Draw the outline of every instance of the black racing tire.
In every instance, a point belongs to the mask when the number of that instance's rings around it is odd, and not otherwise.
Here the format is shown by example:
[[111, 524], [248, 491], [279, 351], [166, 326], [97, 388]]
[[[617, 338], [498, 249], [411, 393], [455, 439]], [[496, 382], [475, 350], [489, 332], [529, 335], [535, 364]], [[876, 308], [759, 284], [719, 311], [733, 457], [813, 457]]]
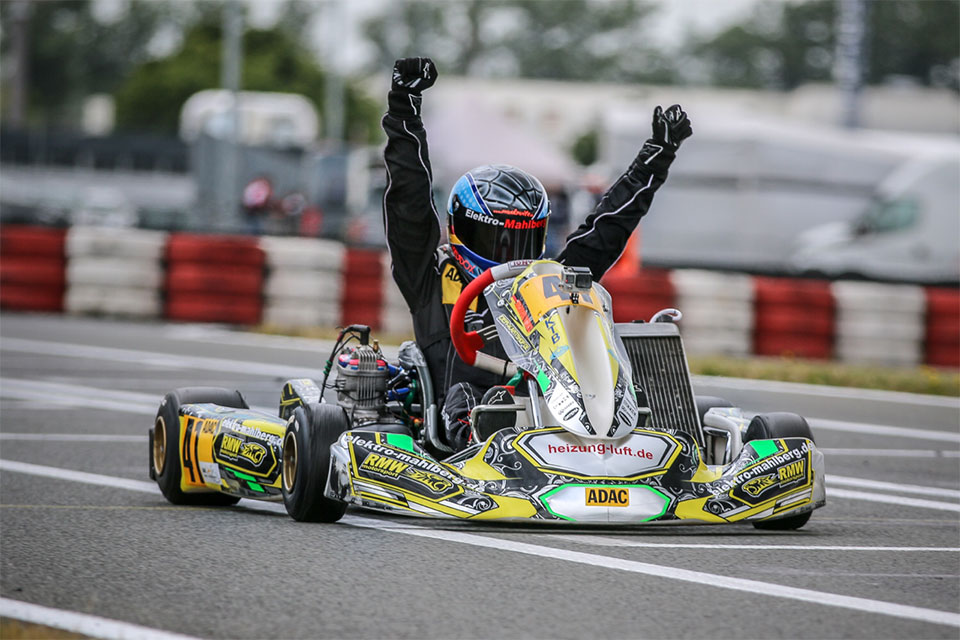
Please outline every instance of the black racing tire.
[[[744, 439], [745, 443], [755, 440], [801, 437], [814, 441], [812, 432], [805, 418], [797, 414], [784, 412], [774, 412], [776, 413], [760, 414], [756, 415], [748, 426]], [[777, 519], [752, 522], [754, 527], [761, 530], [795, 530], [804, 526], [810, 519], [812, 511], [800, 514]]]
[[349, 427], [349, 422], [345, 412], [339, 405], [312, 403], [297, 408], [288, 424], [283, 443], [281, 481], [284, 504], [289, 515], [298, 522], [336, 522], [345, 514], [347, 504], [338, 500], [324, 496], [330, 468], [330, 448]]
[[723, 398], [711, 396], [696, 396], [695, 399], [697, 410], [701, 425], [703, 424], [704, 418], [709, 409], [717, 407], [726, 408], [735, 406]]
[[172, 504], [182, 505], [229, 506], [239, 502], [238, 497], [215, 492], [203, 493], [185, 493], [180, 489], [181, 475], [181, 467], [178, 452], [180, 437], [180, 408], [183, 404], [210, 403], [232, 408], [245, 409], [250, 408], [239, 391], [216, 387], [189, 387], [177, 389], [166, 394], [158, 410], [151, 435], [150, 470], [165, 498]]

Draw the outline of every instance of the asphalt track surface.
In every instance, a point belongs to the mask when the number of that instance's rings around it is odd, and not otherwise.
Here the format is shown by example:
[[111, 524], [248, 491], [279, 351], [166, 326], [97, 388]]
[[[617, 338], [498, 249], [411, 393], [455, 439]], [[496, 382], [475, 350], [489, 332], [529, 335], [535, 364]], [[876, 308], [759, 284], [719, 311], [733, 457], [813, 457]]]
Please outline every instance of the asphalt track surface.
[[[168, 505], [147, 477], [147, 432], [161, 396], [174, 386], [209, 385], [239, 388], [253, 406], [276, 407], [281, 381], [288, 377], [315, 376], [329, 343], [245, 334], [218, 328], [5, 314], [0, 323], [0, 615], [25, 617], [26, 603], [47, 606], [38, 616], [81, 629], [111, 629], [110, 621], [140, 625], [99, 632], [100, 637], [148, 637], [148, 630], [207, 638], [509, 638], [532, 637], [569, 638], [958, 638], [960, 617], [960, 403], [955, 399], [707, 378], [694, 380], [698, 392], [725, 396], [750, 411], [778, 409], [807, 414], [828, 466], [828, 504], [799, 532], [758, 532], [749, 525], [691, 527], [589, 528], [483, 525], [394, 517], [351, 509], [339, 524], [296, 524], [279, 505], [243, 501], [233, 508], [193, 508]], [[77, 627], [77, 613], [92, 615], [94, 626]]]

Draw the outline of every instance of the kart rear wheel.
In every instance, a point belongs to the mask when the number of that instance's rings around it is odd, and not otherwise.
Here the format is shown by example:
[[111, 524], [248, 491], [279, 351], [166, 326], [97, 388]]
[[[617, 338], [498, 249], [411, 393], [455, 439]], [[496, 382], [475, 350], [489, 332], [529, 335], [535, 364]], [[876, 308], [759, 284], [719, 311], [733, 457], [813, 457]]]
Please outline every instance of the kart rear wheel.
[[[812, 432], [805, 418], [797, 414], [781, 412], [759, 414], [754, 417], [748, 427], [744, 439], [745, 443], [753, 440], [801, 437], [814, 441]], [[763, 530], [795, 530], [804, 526], [810, 519], [812, 512], [804, 513], [774, 520], [768, 520], [752, 522], [755, 528]]]
[[245, 409], [249, 408], [239, 391], [215, 387], [193, 387], [176, 389], [165, 396], [158, 411], [150, 437], [151, 446], [150, 457], [151, 476], [155, 479], [163, 495], [170, 503], [181, 505], [229, 506], [237, 503], [240, 498], [216, 492], [202, 493], [185, 493], [180, 488], [182, 468], [179, 458], [180, 428], [180, 408], [182, 404], [210, 403], [233, 408]]
[[728, 401], [722, 398], [713, 396], [698, 396], [694, 397], [701, 425], [703, 424], [704, 418], [707, 412], [712, 408], [730, 408], [734, 406]]
[[349, 427], [349, 422], [343, 409], [339, 405], [312, 403], [297, 408], [288, 424], [283, 443], [282, 456], [282, 494], [287, 512], [294, 519], [301, 522], [337, 522], [346, 511], [346, 503], [325, 497], [324, 493], [327, 484], [330, 467], [330, 447]]

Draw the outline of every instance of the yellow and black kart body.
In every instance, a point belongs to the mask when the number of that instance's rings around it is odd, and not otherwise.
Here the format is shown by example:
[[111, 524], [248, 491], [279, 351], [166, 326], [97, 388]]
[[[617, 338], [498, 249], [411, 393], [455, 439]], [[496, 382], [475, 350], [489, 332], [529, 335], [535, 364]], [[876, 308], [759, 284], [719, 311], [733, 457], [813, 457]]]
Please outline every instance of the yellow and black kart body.
[[[678, 328], [676, 310], [656, 315], [656, 322], [613, 325], [609, 294], [581, 271], [546, 261], [502, 264], [467, 286], [452, 316], [452, 338], [462, 358], [476, 366], [517, 373], [498, 401], [476, 407], [469, 415], [475, 444], [455, 453], [444, 438], [425, 360], [414, 342], [402, 344], [396, 363], [388, 361], [366, 327], [353, 326], [343, 330], [320, 383], [305, 379], [290, 380], [283, 386], [278, 415], [249, 408], [239, 392], [213, 388], [180, 389], [165, 396], [151, 433], [151, 475], [171, 502], [183, 504], [231, 504], [242, 498], [282, 500], [291, 516], [302, 521], [336, 521], [349, 505], [416, 516], [481, 520], [635, 524], [712, 524], [749, 521], [759, 528], [794, 529], [805, 525], [812, 511], [825, 503], [824, 464], [805, 419], [792, 413], [761, 414], [749, 418], [720, 398], [694, 397]], [[492, 311], [496, 327], [465, 334], [461, 320], [466, 308], [482, 291]], [[499, 338], [512, 362], [497, 361], [480, 353], [484, 340]], [[330, 369], [336, 369], [336, 403], [322, 400]], [[344, 346], [351, 336], [359, 340], [359, 346]]]

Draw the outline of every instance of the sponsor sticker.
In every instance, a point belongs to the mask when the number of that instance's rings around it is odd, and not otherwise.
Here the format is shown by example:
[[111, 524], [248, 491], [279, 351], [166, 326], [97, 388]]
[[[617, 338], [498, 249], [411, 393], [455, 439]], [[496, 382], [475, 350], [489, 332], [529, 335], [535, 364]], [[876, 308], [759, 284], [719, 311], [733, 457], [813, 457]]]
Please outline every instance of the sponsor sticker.
[[453, 488], [453, 482], [450, 480], [430, 471], [425, 470], [389, 456], [370, 452], [360, 465], [360, 469], [384, 477], [392, 479], [405, 478], [422, 485], [432, 492], [442, 494]]
[[655, 472], [668, 466], [680, 449], [680, 444], [666, 434], [647, 432], [634, 432], [615, 441], [599, 441], [582, 439], [564, 431], [553, 430], [522, 435], [517, 438], [514, 446], [524, 453], [540, 468], [553, 470], [580, 477], [607, 477], [628, 478]]
[[219, 466], [215, 463], [199, 462], [199, 464], [201, 475], [205, 483], [209, 484], [220, 485], [221, 483], [221, 478]]
[[585, 493], [585, 506], [611, 507], [628, 507], [630, 503], [630, 493], [628, 488], [602, 488], [588, 487], [584, 489]]
[[765, 491], [773, 486], [777, 485], [777, 476], [774, 474], [768, 474], [754, 478], [744, 483], [743, 488], [749, 495], [756, 497], [760, 495]]

